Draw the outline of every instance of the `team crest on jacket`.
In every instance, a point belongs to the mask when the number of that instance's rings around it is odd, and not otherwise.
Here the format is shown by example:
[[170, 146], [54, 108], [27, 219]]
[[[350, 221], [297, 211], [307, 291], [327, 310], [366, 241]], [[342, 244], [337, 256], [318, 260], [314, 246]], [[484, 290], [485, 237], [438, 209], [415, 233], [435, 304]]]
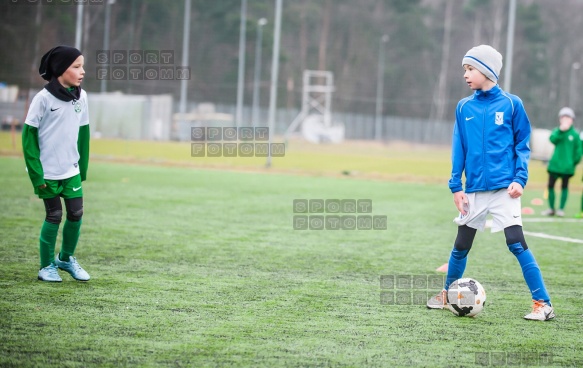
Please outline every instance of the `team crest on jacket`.
[[504, 116], [504, 112], [496, 112], [495, 119], [495, 124], [497, 125], [501, 125], [503, 124]]
[[73, 103], [75, 112], [77, 113], [81, 112], [81, 105], [80, 101], [76, 101]]

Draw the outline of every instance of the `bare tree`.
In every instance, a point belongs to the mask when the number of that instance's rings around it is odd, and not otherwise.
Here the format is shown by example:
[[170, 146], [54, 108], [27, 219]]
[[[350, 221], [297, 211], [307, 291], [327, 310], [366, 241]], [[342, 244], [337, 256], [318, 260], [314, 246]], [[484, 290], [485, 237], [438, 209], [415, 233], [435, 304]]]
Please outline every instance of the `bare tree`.
[[430, 119], [443, 120], [445, 116], [445, 109], [447, 102], [447, 72], [450, 61], [451, 29], [452, 21], [453, 5], [453, 1], [446, 1], [444, 20], [444, 34], [442, 46], [441, 64], [438, 83], [435, 90], [433, 106], [431, 112]]
[[300, 65], [300, 69], [302, 72], [306, 69], [307, 61], [308, 35], [307, 37], [308, 29], [306, 9], [307, 8], [306, 1], [304, 0], [303, 5], [300, 11], [300, 32], [299, 45]]
[[506, 1], [500, 0], [495, 0], [494, 6], [495, 10], [495, 14], [493, 22], [493, 32], [494, 32], [491, 43], [491, 46], [499, 50], [501, 46], [500, 42], [502, 35], [502, 29], [504, 18], [505, 20], [504, 13], [504, 9], [506, 9]]
[[330, 29], [330, 22], [332, 6], [332, 0], [326, 0], [323, 10], [322, 19], [322, 27], [320, 35], [319, 49], [318, 60], [318, 70], [326, 70], [326, 58], [328, 42], [329, 35]]

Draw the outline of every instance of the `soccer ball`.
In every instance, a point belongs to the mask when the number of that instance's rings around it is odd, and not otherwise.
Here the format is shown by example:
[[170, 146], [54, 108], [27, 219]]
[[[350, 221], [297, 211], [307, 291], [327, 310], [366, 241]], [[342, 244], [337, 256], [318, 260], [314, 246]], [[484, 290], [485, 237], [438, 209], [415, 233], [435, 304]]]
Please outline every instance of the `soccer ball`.
[[484, 289], [478, 281], [470, 278], [462, 278], [453, 282], [450, 286], [447, 293], [447, 302], [449, 310], [456, 315], [462, 317], [474, 317], [482, 311], [484, 307], [486, 299], [486, 294]]

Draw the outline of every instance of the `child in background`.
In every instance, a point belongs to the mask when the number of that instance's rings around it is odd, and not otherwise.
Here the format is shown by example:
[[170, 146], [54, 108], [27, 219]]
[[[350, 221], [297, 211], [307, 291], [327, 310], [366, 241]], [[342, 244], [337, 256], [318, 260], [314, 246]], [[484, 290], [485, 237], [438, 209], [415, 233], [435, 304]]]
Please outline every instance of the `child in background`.
[[[554, 152], [548, 165], [547, 172], [549, 173], [548, 188], [548, 195], [549, 209], [542, 212], [542, 215], [551, 216], [555, 215], [560, 217], [564, 217], [564, 210], [568, 195], [568, 187], [569, 179], [574, 175], [575, 169], [582, 157], [582, 147], [578, 132], [574, 129], [573, 124], [575, 116], [574, 111], [568, 107], [563, 107], [559, 112], [559, 127], [555, 128], [551, 133], [550, 140], [555, 146]], [[555, 191], [554, 187], [556, 182], [559, 177], [561, 180], [561, 194], [559, 208], [555, 211]]]
[[[581, 205], [580, 212], [574, 215], [576, 216], [573, 217], [580, 219], [582, 219], [583, 217], [583, 194], [582, 192], [581, 201]], [[579, 138], [580, 138], [582, 146], [583, 146], [583, 130], [580, 134]]]
[[[38, 273], [38, 280], [52, 282], [62, 281], [57, 270], [59, 268], [69, 273], [75, 280], [86, 281], [91, 278], [73, 256], [78, 242], [83, 212], [83, 191], [81, 182], [86, 180], [89, 155], [89, 123], [87, 97], [86, 92], [80, 88], [85, 72], [83, 68], [84, 58], [78, 49], [66, 46], [58, 46], [48, 51], [42, 58], [39, 71], [42, 78], [49, 81], [41, 91], [37, 93], [31, 102], [22, 132], [22, 144], [26, 167], [36, 195], [44, 201], [46, 216], [40, 234], [40, 269]], [[62, 245], [59, 254], [55, 257], [56, 240], [63, 214], [60, 196], [64, 198], [67, 214], [63, 229]]]

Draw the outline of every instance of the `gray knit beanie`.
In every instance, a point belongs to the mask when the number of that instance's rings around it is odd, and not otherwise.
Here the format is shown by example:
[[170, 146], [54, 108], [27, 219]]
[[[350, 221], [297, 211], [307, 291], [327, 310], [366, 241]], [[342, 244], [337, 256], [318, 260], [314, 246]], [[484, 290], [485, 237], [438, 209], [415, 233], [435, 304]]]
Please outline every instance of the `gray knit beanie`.
[[575, 114], [573, 110], [569, 107], [564, 107], [560, 109], [559, 114], [558, 113], [559, 118], [563, 116], [568, 116], [572, 118], [573, 119], [575, 119]]
[[477, 69], [489, 79], [497, 84], [502, 65], [502, 55], [494, 48], [488, 45], [479, 45], [469, 50], [463, 58], [462, 65], [471, 65]]

